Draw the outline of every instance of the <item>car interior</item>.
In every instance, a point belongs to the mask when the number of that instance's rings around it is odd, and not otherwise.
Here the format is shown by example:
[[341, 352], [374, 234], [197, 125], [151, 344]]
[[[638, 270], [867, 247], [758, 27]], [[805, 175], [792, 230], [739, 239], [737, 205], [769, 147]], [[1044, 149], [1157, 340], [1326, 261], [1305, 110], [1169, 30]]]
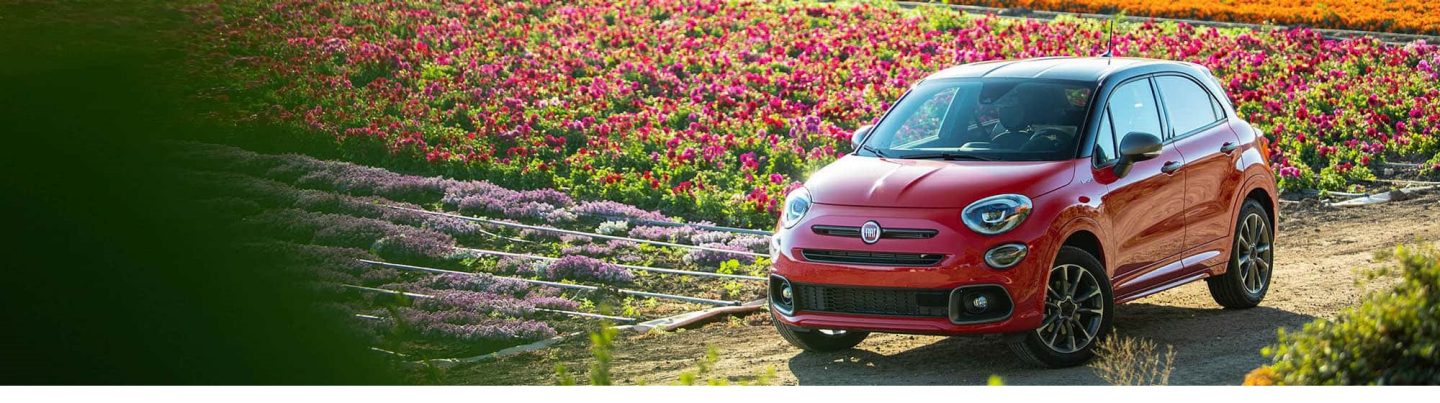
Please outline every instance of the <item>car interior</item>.
[[1028, 155], [1051, 155], [1074, 150], [1078, 127], [1085, 115], [1090, 93], [1088, 89], [1050, 83], [1016, 82], [990, 82], [982, 86], [958, 87], [953, 91], [939, 91], [907, 120], [907, 130], [916, 117], [929, 117], [931, 121], [939, 120], [939, 129], [925, 130], [930, 135], [912, 139], [898, 134], [895, 139], [904, 142], [892, 145], [891, 149], [910, 151], [954, 151], [990, 154], [1013, 154], [1017, 157]]

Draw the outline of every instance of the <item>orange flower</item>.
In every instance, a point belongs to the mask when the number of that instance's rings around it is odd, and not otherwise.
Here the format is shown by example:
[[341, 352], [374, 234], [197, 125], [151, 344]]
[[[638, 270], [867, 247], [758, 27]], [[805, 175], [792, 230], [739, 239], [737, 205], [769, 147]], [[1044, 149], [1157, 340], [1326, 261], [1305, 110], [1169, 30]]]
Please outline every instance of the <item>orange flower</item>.
[[1273, 370], [1268, 366], [1262, 366], [1250, 372], [1244, 377], [1243, 385], [1248, 386], [1275, 386]]

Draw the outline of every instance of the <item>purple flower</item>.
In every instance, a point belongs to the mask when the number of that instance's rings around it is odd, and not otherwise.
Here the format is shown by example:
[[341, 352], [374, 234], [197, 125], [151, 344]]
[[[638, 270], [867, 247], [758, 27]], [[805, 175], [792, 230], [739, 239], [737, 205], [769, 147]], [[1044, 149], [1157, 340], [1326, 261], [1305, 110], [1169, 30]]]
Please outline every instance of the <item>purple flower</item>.
[[523, 297], [530, 292], [531, 285], [527, 282], [516, 279], [500, 277], [484, 273], [477, 273], [473, 274], [442, 274], [431, 276], [415, 283], [415, 286], [434, 289], [448, 289], [485, 292], [519, 297]]
[[399, 320], [412, 328], [423, 337], [445, 339], [468, 342], [494, 342], [517, 343], [553, 337], [558, 333], [547, 324], [533, 320], [497, 319], [472, 311], [453, 310], [449, 311], [430, 311], [408, 308], [400, 308], [393, 311], [399, 316]]
[[[687, 252], [683, 259], [686, 263], [692, 264], [711, 271], [715, 270], [719, 264], [733, 259], [738, 261], [743, 264], [749, 264], [754, 262], [755, 257], [748, 255], [722, 252], [718, 251], [694, 249]], [[745, 251], [745, 247], [716, 243], [701, 244], [700, 246], [717, 249], [740, 251]]]
[[673, 240], [677, 227], [659, 226], [636, 226], [629, 231], [629, 237], [639, 239], [662, 241], [668, 242]]
[[566, 279], [580, 281], [590, 281], [611, 284], [619, 284], [632, 282], [634, 277], [630, 270], [591, 257], [570, 255], [562, 257], [543, 265], [530, 266], [529, 270], [517, 273], [532, 275], [548, 280], [561, 280]]
[[621, 217], [634, 219], [655, 220], [667, 220], [663, 214], [653, 211], [644, 210], [636, 207], [611, 201], [588, 201], [579, 203], [569, 210], [577, 214], [604, 217]]
[[750, 236], [736, 236], [727, 243], [728, 246], [739, 248], [741, 250], [759, 253], [767, 253], [769, 249], [770, 238], [766, 237]]
[[445, 310], [461, 310], [473, 312], [487, 313], [512, 317], [519, 317], [528, 315], [534, 312], [536, 306], [529, 301], [508, 295], [486, 292], [459, 290], [433, 290], [414, 289], [410, 291], [431, 295], [435, 298], [419, 298], [415, 300], [415, 306], [419, 308], [432, 311]]
[[422, 263], [433, 263], [445, 260], [454, 253], [454, 240], [445, 235], [431, 232], [414, 231], [407, 233], [403, 233], [387, 236], [378, 240], [372, 245], [371, 250], [374, 254], [390, 261]]

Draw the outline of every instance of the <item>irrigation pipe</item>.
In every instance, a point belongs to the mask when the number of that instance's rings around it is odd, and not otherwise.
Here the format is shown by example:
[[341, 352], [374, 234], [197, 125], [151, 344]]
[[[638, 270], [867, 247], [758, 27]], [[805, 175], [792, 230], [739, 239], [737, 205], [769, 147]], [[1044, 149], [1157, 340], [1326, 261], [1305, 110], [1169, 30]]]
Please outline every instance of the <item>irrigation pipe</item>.
[[573, 311], [548, 309], [544, 308], [538, 308], [535, 310], [542, 312], [546, 312], [562, 314], [573, 316], [610, 320], [622, 322], [634, 322], [638, 319], [633, 318], [598, 314]]
[[341, 284], [341, 286], [358, 290], [398, 295], [403, 295], [408, 297], [430, 299], [436, 297], [429, 295], [405, 292], [400, 291], [369, 287], [345, 284]]
[[631, 223], [653, 226], [678, 227], [690, 227], [707, 231], [724, 232], [764, 236], [770, 236], [774, 234], [769, 231], [741, 228], [687, 223], [680, 223], [669, 221], [642, 219], [616, 215], [592, 213], [582, 213], [591, 216], [622, 220]]
[[481, 229], [477, 229], [477, 231], [485, 235], [496, 238], [503, 239], [516, 242], [527, 243], [537, 243], [534, 241], [528, 240], [500, 235]]
[[1377, 179], [1376, 181], [1382, 182], [1397, 183], [1410, 185], [1423, 186], [1429, 186], [1440, 185], [1440, 182], [1430, 181], [1420, 181], [1397, 179]]
[[[535, 311], [568, 315], [573, 316], [600, 319], [604, 319], [622, 322], [634, 322], [638, 319], [626, 317], [605, 315], [574, 311], [549, 309], [545, 308], [536, 308]], [[390, 320], [388, 317], [384, 317], [358, 313], [353, 316], [362, 319], [380, 321]]]
[[[675, 300], [721, 306], [740, 306], [742, 302], [711, 299], [624, 289], [618, 289], [615, 291], [621, 294]], [[417, 266], [358, 259], [356, 261], [376, 266], [407, 270], [454, 274], [475, 275], [476, 273], [465, 272]], [[500, 278], [513, 279], [533, 284], [587, 291], [597, 291], [600, 287], [585, 285], [563, 283], [514, 277], [494, 276]], [[375, 290], [392, 291], [380, 289], [371, 289]]]
[[[750, 280], [761, 281], [766, 281], [765, 277], [705, 272], [631, 265], [608, 263], [615, 266], [629, 269], [672, 274]], [[512, 257], [550, 261], [558, 260], [559, 258], [554, 257], [508, 252], [470, 248], [458, 247], [455, 249], [481, 254]]]
[[1353, 207], [1370, 205], [1405, 199], [1405, 198], [1412, 197], [1412, 193], [1433, 189], [1440, 186], [1440, 185], [1412, 187], [1379, 193], [1373, 194], [1362, 194], [1356, 197], [1328, 204], [1329, 206], [1338, 207]]
[[385, 207], [421, 213], [451, 217], [470, 221], [516, 228], [567, 234], [573, 235], [634, 242], [665, 246], [751, 256], [758, 257], [767, 257], [767, 255], [759, 253], [716, 248], [701, 246], [615, 236], [543, 226], [536, 226], [461, 215], [406, 207], [380, 204]]
[[[534, 308], [538, 312], [543, 312], [561, 314], [572, 316], [611, 320], [627, 322], [633, 322], [638, 319], [633, 318], [589, 313], [574, 311], [550, 309], [546, 308]], [[348, 285], [343, 286], [367, 291], [391, 294], [401, 294], [412, 297], [421, 298], [432, 299], [437, 297], [431, 295], [411, 293], [385, 289], [359, 286]], [[360, 314], [353, 315], [358, 318], [374, 320], [386, 320], [387, 318], [372, 315]]]

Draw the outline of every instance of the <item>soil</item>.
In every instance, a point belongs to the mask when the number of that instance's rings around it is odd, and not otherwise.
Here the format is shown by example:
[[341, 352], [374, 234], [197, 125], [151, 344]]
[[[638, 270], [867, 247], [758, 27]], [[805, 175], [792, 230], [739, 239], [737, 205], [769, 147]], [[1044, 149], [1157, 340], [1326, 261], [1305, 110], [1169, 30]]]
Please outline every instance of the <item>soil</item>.
[[[1440, 196], [1433, 192], [1403, 201], [1346, 209], [1322, 207], [1312, 202], [1283, 204], [1276, 248], [1276, 267], [1268, 297], [1259, 307], [1243, 310], [1222, 310], [1211, 298], [1204, 282], [1193, 283], [1117, 307], [1116, 334], [1153, 340], [1162, 346], [1173, 345], [1176, 354], [1171, 384], [1239, 384], [1247, 372], [1269, 361], [1259, 351], [1276, 340], [1276, 328], [1294, 329], [1317, 318], [1331, 318], [1346, 308], [1356, 305], [1367, 291], [1386, 286], [1384, 279], [1362, 284], [1360, 271], [1389, 263], [1387, 258], [1376, 257], [1400, 244], [1440, 240]], [[615, 341], [613, 379], [620, 384], [674, 384], [682, 372], [694, 370], [710, 345], [718, 349], [719, 357], [708, 377], [745, 383], [773, 367], [777, 384], [824, 385], [983, 385], [992, 374], [1001, 376], [1006, 384], [1103, 384], [1090, 368], [1044, 369], [1021, 363], [998, 337], [950, 337], [874, 334], [852, 351], [832, 353], [804, 353], [781, 340], [763, 313], [673, 332], [645, 334], [624, 333]], [[591, 361], [587, 338], [573, 337], [553, 347], [491, 361], [448, 368], [442, 376], [447, 384], [554, 384], [556, 364], [565, 364], [582, 384]]]

